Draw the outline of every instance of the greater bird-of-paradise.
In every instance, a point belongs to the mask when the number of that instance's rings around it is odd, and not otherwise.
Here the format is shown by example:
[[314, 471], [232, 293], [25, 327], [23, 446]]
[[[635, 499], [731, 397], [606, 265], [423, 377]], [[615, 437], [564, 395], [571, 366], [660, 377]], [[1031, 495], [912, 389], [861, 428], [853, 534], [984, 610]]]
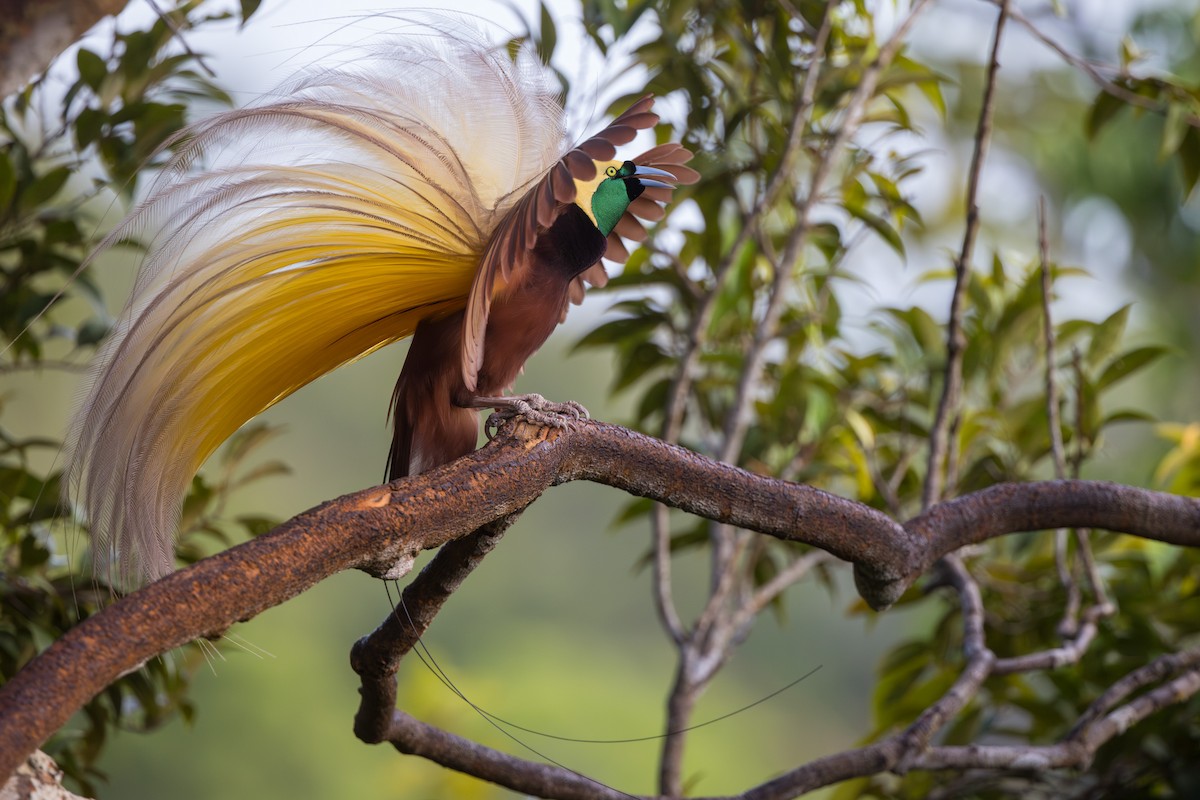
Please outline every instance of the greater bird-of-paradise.
[[607, 280], [600, 258], [626, 259], [621, 237], [640, 241], [646, 233], [636, 218], [658, 220], [674, 184], [695, 182], [689, 151], [677, 144], [659, 145], [629, 161], [616, 160], [616, 148], [657, 123], [650, 96], [635, 103], [600, 133], [573, 147], [567, 143], [563, 108], [542, 64], [471, 35], [435, 28], [425, 34], [396, 41], [366, 60], [309, 72], [263, 103], [218, 115], [192, 127], [174, 143], [178, 154], [144, 201], [108, 239], [107, 245], [156, 228], [130, 300], [97, 358], [91, 386], [72, 424], [68, 484], [90, 522], [99, 569], [155, 580], [173, 569], [174, 534], [185, 489], [206, 458], [247, 420], [321, 375], [403, 338], [415, 335], [392, 399], [395, 432], [388, 462], [389, 479], [419, 473], [469, 453], [476, 446], [479, 407], [513, 407], [521, 399], [501, 396], [585, 288]]

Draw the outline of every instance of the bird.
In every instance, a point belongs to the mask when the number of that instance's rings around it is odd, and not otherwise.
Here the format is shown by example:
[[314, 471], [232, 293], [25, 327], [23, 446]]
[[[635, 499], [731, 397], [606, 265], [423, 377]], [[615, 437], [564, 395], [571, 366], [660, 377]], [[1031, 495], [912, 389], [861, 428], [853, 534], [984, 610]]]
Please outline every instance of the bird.
[[131, 295], [93, 361], [89, 384], [69, 429], [65, 491], [91, 529], [94, 570], [116, 582], [151, 582], [173, 571], [175, 530], [190, 480], [221, 443], [260, 412], [322, 375], [401, 339], [413, 337], [388, 408], [395, 429], [385, 468], [388, 481], [419, 474], [471, 453], [477, 445], [479, 409], [494, 408], [531, 414], [578, 413], [579, 406], [546, 404], [537, 396], [506, 396], [522, 368], [588, 288], [608, 280], [602, 258], [621, 263], [629, 256], [623, 240], [644, 241], [644, 221], [660, 220], [676, 186], [697, 181], [689, 150], [677, 143], [658, 144], [630, 159], [619, 159], [616, 151], [659, 123], [650, 95], [637, 100], [599, 132], [572, 145], [558, 83], [535, 54], [490, 43], [484, 34], [447, 22], [373, 44], [357, 56], [310, 68], [255, 103], [198, 121], [168, 143], [173, 155], [144, 198], [101, 244], [100, 252], [131, 242], [147, 242]]

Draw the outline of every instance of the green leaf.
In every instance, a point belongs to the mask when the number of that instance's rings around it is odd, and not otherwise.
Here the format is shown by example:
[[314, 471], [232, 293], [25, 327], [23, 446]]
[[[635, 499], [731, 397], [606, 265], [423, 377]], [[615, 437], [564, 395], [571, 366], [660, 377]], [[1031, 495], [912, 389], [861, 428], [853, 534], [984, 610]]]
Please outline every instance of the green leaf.
[[[702, 521], [689, 530], [684, 532], [671, 535], [669, 542], [669, 551], [674, 554], [701, 547], [709, 541], [709, 537], [706, 521]], [[635, 571], [640, 571], [650, 566], [654, 561], [654, 549], [652, 548], [644, 552], [634, 566]]]
[[263, 422], [255, 422], [244, 427], [234, 434], [226, 443], [220, 458], [224, 464], [238, 464], [248, 457], [252, 452], [280, 434], [283, 426], [273, 425]]
[[538, 52], [545, 63], [549, 63], [556, 49], [557, 39], [556, 27], [552, 16], [547, 6], [544, 2], [540, 4], [540, 31]]
[[1200, 179], [1200, 130], [1193, 126], [1189, 125], [1177, 152], [1178, 160], [1182, 173], [1185, 193], [1189, 195], [1193, 192], [1197, 183]]
[[1120, 49], [1120, 60], [1122, 72], [1126, 72], [1130, 66], [1144, 58], [1136, 43], [1130, 35], [1127, 34], [1121, 38]]
[[907, 309], [889, 309], [885, 311], [899, 322], [903, 323], [925, 355], [940, 357], [944, 351], [945, 343], [942, 327], [923, 309], [919, 307], [914, 307]]
[[1168, 103], [1159, 150], [1159, 159], [1166, 159], [1178, 151], [1190, 126], [1191, 109], [1188, 104], [1178, 101], [1173, 101]]
[[95, 53], [89, 50], [81, 48], [77, 54], [77, 67], [81, 78], [89, 88], [98, 93], [101, 85], [108, 73], [108, 69], [105, 60]]
[[244, 473], [240, 474], [235, 481], [230, 484], [230, 489], [241, 488], [249, 484], [268, 477], [283, 476], [292, 474], [290, 466], [280, 460], [269, 460], [252, 468]]
[[1152, 423], [1157, 421], [1153, 415], [1143, 411], [1134, 409], [1123, 409], [1106, 415], [1101, 424], [1102, 428], [1106, 427], [1111, 424], [1125, 423], [1129, 422]]
[[1113, 313], [1096, 327], [1086, 357], [1087, 362], [1095, 366], [1112, 355], [1124, 334], [1131, 308], [1131, 304], [1126, 304]]
[[1114, 119], [1117, 114], [1126, 107], [1125, 102], [1105, 92], [1100, 92], [1089, 111], [1085, 124], [1085, 134], [1089, 140], [1094, 139], [1102, 129]]
[[864, 208], [848, 204], [844, 207], [851, 215], [864, 223], [882, 238], [902, 259], [905, 255], [905, 247], [899, 231], [887, 220], [868, 211]]
[[244, 515], [236, 517], [236, 522], [244, 528], [250, 537], [256, 537], [266, 533], [278, 525], [278, 520], [272, 517], [256, 515]]
[[7, 152], [0, 152], [0, 214], [5, 213], [9, 207], [15, 193], [17, 184], [15, 171]]
[[665, 377], [651, 385], [643, 394], [638, 406], [637, 419], [641, 424], [657, 412], [665, 413], [670, 391], [675, 381], [672, 377]]
[[1097, 381], [1096, 386], [1097, 390], [1102, 390], [1144, 368], [1160, 358], [1168, 352], [1167, 347], [1157, 346], [1147, 346], [1128, 351], [1113, 360], [1107, 365]]
[[238, 28], [244, 27], [251, 17], [258, 9], [262, 0], [240, 0], [241, 21]]
[[99, 344], [107, 335], [110, 329], [109, 325], [105, 321], [95, 318], [91, 318], [82, 323], [77, 330], [75, 334], [75, 342], [77, 346], [89, 346]]
[[38, 177], [22, 191], [19, 202], [19, 207], [22, 213], [30, 213], [42, 207], [59, 192], [71, 174], [70, 168], [66, 166], [60, 166]]
[[618, 514], [613, 518], [612, 527], [618, 527], [627, 524], [650, 514], [654, 505], [654, 501], [647, 498], [635, 498], [626, 504]]
[[82, 150], [86, 148], [100, 137], [108, 120], [107, 115], [96, 109], [88, 107], [82, 110], [76, 118], [74, 127], [77, 146]]
[[645, 339], [654, 328], [665, 320], [662, 314], [652, 314], [644, 316], [621, 318], [604, 323], [586, 334], [573, 347], [573, 351], [622, 343], [631, 343]]
[[624, 362], [614, 381], [612, 390], [614, 393], [626, 388], [651, 371], [673, 361], [662, 350], [659, 346], [651, 342], [639, 342], [623, 360]]

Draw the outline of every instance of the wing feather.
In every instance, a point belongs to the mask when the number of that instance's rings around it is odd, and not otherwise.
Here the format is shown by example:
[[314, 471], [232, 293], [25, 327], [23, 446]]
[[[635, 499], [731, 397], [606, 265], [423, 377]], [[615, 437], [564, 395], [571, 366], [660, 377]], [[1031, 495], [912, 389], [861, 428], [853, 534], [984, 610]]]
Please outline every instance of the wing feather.
[[[96, 538], [97, 569], [116, 582], [162, 576], [173, 567], [173, 534], [184, 492], [204, 460], [245, 421], [318, 376], [410, 334], [421, 319], [452, 313], [466, 304], [480, 259], [493, 248], [508, 265], [532, 245], [532, 232], [501, 239], [492, 235], [518, 204], [525, 219], [535, 215], [520, 202], [562, 156], [566, 131], [556, 84], [545, 70], [454, 28], [439, 36], [417, 35], [377, 48], [339, 68], [310, 72], [254, 106], [218, 115], [189, 129], [174, 145], [179, 153], [143, 203], [107, 240], [107, 246], [156, 229], [129, 302], [95, 361], [92, 384], [72, 424], [68, 493], [81, 503]], [[551, 211], [558, 198], [547, 189], [545, 202]]]
[[[561, 158], [511, 211], [498, 226], [487, 248], [471, 288], [464, 320], [462, 363], [462, 378], [468, 391], [475, 391], [479, 372], [484, 356], [484, 340], [491, 300], [503, 284], [520, 282], [530, 261], [525, 254], [534, 247], [539, 231], [549, 229], [559, 206], [575, 200], [575, 180], [587, 181], [595, 177], [597, 153], [609, 158], [616, 153], [616, 146], [632, 141], [639, 130], [650, 128], [657, 124], [659, 117], [650, 111], [654, 97], [647, 95], [634, 103], [603, 130], [563, 154]], [[546, 196], [552, 196], [556, 206], [551, 210]], [[607, 250], [614, 253], [611, 236]], [[578, 291], [573, 283], [572, 293]]]

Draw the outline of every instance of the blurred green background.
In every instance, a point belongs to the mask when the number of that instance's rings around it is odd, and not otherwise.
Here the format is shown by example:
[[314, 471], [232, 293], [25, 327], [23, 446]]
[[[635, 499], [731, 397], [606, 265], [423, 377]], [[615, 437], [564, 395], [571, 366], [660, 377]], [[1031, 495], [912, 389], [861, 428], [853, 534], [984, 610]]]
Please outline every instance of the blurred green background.
[[[627, 498], [605, 487], [577, 484], [552, 489], [521, 518], [497, 549], [446, 606], [424, 641], [440, 665], [474, 704], [525, 727], [570, 737], [623, 739], [659, 733], [674, 658], [651, 612], [648, 574], [634, 568], [650, 543], [644, 524], [614, 529], [612, 520]], [[117, 734], [99, 766], [109, 777], [104, 796], [130, 798], [397, 796], [407, 798], [510, 796], [504, 792], [381, 747], [362, 746], [350, 733], [358, 686], [348, 662], [349, 646], [390, 614], [392, 597], [380, 582], [358, 573], [341, 575], [229, 632], [232, 641], [198, 673], [192, 694], [199, 712], [190, 723], [177, 718], [153, 735]], [[1125, 390], [1130, 405], [1147, 405], [1170, 417], [1195, 416], [1197, 304], [1196, 198], [1178, 216], [1162, 209], [1178, 190], [1178, 177], [1149, 144], [1148, 119], [1136, 116], [1089, 145], [1078, 122], [1085, 92], [1060, 69], [1032, 70], [1006, 86], [993, 162], [1006, 180], [993, 185], [987, 235], [999, 242], [1016, 230], [1031, 238], [1034, 189], [1045, 190], [1059, 207], [1066, 233], [1053, 244], [1063, 257], [1111, 267], [1067, 299], [1098, 319], [1139, 291], [1146, 300], [1134, 315], [1140, 335], [1172, 342], [1179, 352], [1145, 381]], [[869, 711], [879, 657], [923, 621], [907, 610], [869, 617], [844, 615], [855, 599], [843, 569], [842, 589], [832, 597], [809, 581], [785, 595], [781, 624], [768, 614], [701, 702], [697, 723], [748, 705], [816, 668], [812, 676], [771, 701], [692, 733], [685, 769], [692, 793], [730, 793], [808, 760], [853, 746], [871, 729]], [[400, 344], [322, 379], [267, 412], [263, 419], [286, 428], [258, 457], [281, 459], [294, 470], [236, 495], [233, 509], [290, 516], [323, 500], [380, 482], [389, 435], [383, 417], [405, 350]], [[193, 47], [213, 54], [221, 82], [242, 102], [320, 52], [306, 47], [370, 4], [268, 3], [240, 38], [228, 27], [196, 35]], [[602, 319], [610, 299], [594, 295], [532, 360], [516, 389], [581, 402], [599, 419], [621, 421], [630, 409], [607, 396], [614, 362], [593, 350], [570, 354], [570, 345]], [[520, 733], [523, 744], [625, 792], [651, 792], [659, 742], [617, 745], [569, 744]], [[486, 722], [411, 656], [401, 673], [401, 707], [415, 716], [510, 753], [532, 755]], [[55, 374], [4, 375], [5, 420], [14, 430], [60, 437], [79, 385], [72, 377]], [[1195, 63], [1195, 39], [1161, 41], [1161, 36], [1191, 20], [1195, 4], [1082, 4], [1094, 14], [1120, 10], [1120, 19], [1079, 34], [1099, 50], [1138, 11], [1161, 9], [1157, 23], [1141, 28], [1184, 76]], [[935, 193], [924, 200], [926, 229], [910, 251], [912, 262], [928, 262], [960, 233], [961, 204]], [[911, 298], [927, 290], [882, 247], [859, 253], [892, 278], [864, 289], [857, 315], [896, 292]], [[970, 98], [979, 78], [978, 53], [955, 53], [933, 22], [917, 38]], [[1107, 476], [1143, 483], [1163, 449], [1142, 425], [1127, 435], [1150, 445], [1101, 465]], [[114, 312], [126, 293], [135, 264], [109, 259], [99, 273]], [[947, 3], [940, 23], [973, 32], [978, 3]], [[703, 587], [708, 564], [696, 553], [679, 559], [679, 585]], [[950, 174], [964, 163], [962, 142], [935, 141], [937, 167]], [[951, 90], [951, 126], [969, 134], [975, 109]], [[467, 8], [486, 18], [509, 18], [499, 3], [469, 3]], [[1095, 244], [1106, 225], [1118, 228], [1103, 249]], [[188, 648], [169, 657], [197, 660], [200, 651]]]
[[[633, 568], [649, 544], [642, 525], [615, 529], [611, 519], [626, 497], [606, 487], [580, 483], [553, 488], [529, 510], [441, 612], [424, 641], [439, 665], [475, 705], [525, 727], [564, 736], [595, 739], [656, 736], [662, 729], [662, 705], [673, 669], [672, 653], [650, 612], [648, 574]], [[151, 735], [117, 734], [98, 766], [109, 775], [106, 797], [149, 798], [396, 796], [417, 798], [507, 796], [511, 794], [354, 738], [350, 727], [357, 704], [357, 678], [349, 667], [349, 647], [389, 615], [392, 601], [382, 582], [357, 573], [341, 575], [233, 630], [218, 656], [199, 669], [191, 692], [199, 712], [191, 723], [176, 719]], [[810, 583], [787, 595], [784, 626], [765, 616], [740, 655], [701, 702], [698, 723], [750, 704], [812, 670], [819, 671], [770, 701], [694, 733], [686, 767], [698, 792], [730, 793], [803, 761], [853, 745], [866, 732], [875, 663], [908, 624], [907, 613], [891, 613], [874, 624], [841, 614], [855, 597], [849, 586], [834, 600]], [[264, 418], [286, 429], [260, 456], [284, 459], [295, 473], [263, 482], [236, 495], [233, 508], [287, 517], [330, 497], [380, 482], [389, 434], [383, 422], [387, 400], [405, 350], [402, 344], [330, 375], [277, 405]], [[532, 359], [517, 388], [584, 402], [598, 419], [621, 419], [622, 407], [607, 400], [608, 359], [592, 352], [569, 354], [569, 346], [607, 302], [597, 297]], [[418, 718], [516, 755], [533, 755], [485, 722], [412, 655], [400, 673], [400, 707]], [[611, 745], [558, 743], [517, 731], [520, 741], [565, 765], [629, 792], [651, 792], [659, 742]], [[49, 390], [44, 377], [12, 383], [13, 418], [56, 434], [75, 392], [65, 381]], [[702, 586], [707, 566], [698, 555], [680, 563], [680, 584]], [[170, 657], [196, 659], [199, 652], [189, 650]]]

